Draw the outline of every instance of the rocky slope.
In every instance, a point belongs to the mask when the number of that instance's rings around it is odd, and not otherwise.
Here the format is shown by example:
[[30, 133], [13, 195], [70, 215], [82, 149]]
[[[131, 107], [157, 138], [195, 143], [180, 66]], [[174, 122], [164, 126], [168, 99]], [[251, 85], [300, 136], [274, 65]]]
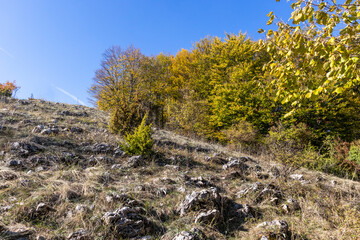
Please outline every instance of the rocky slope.
[[93, 108], [48, 102], [41, 100], [20, 100], [7, 98], [0, 100], [0, 239], [65, 239], [74, 240], [97, 239], [153, 239], [176, 240], [219, 239], [360, 239], [360, 226], [359, 183], [315, 172], [292, 168], [270, 162], [266, 156], [250, 156], [230, 151], [224, 147], [191, 139], [163, 130], [155, 130], [154, 135], [156, 142], [154, 157], [146, 158], [139, 156], [127, 156], [117, 146], [120, 138], [109, 133], [107, 129], [108, 115]]

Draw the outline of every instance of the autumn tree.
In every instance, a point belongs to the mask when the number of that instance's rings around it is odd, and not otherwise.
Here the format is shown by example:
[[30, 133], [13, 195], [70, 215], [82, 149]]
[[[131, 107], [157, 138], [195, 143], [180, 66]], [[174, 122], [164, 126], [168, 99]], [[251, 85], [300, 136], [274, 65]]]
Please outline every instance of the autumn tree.
[[16, 86], [15, 81], [11, 82], [8, 81], [3, 84], [0, 83], [0, 96], [10, 97], [21, 87]]
[[163, 108], [165, 100], [164, 99], [168, 75], [168, 66], [170, 62], [170, 57], [165, 55], [159, 55], [155, 57], [148, 57], [144, 55], [137, 49], [131, 46], [124, 50], [117, 46], [115, 46], [105, 51], [100, 69], [96, 71], [93, 85], [89, 91], [95, 99], [97, 105], [100, 109], [111, 112], [110, 127], [112, 132], [128, 133], [135, 127], [139, 125], [146, 113], [149, 117], [149, 121], [153, 122], [155, 126], [162, 126], [164, 123], [164, 113]]
[[265, 51], [258, 52], [256, 43], [240, 33], [239, 35], [229, 34], [223, 39], [216, 37], [207, 37], [196, 43], [191, 51], [185, 50], [179, 51], [172, 60], [171, 68], [172, 72], [171, 81], [172, 89], [177, 89], [173, 95], [171, 120], [186, 131], [195, 131], [200, 135], [219, 140], [226, 140], [223, 131], [246, 120], [262, 132], [266, 132], [273, 122], [272, 116], [273, 105], [267, 93], [265, 92], [262, 67], [264, 63], [268, 61], [268, 57]]
[[[268, 52], [272, 59], [264, 66], [269, 75], [269, 88], [276, 90], [276, 100], [282, 102], [283, 122], [289, 125], [304, 122], [315, 132], [320, 145], [326, 135], [338, 135], [343, 139], [350, 141], [359, 137], [358, 125], [360, 124], [360, 116], [356, 110], [360, 107], [359, 89], [360, 85], [360, 28], [359, 21], [360, 0], [334, 1], [297, 0], [290, 5], [293, 9], [290, 23], [278, 21], [276, 30], [268, 30], [266, 34], [267, 39], [260, 42], [260, 46]], [[274, 13], [270, 11], [268, 25], [272, 25], [276, 18]]]
[[144, 58], [139, 49], [137, 49], [131, 46], [124, 50], [117, 46], [115, 46], [106, 50], [103, 56], [100, 69], [95, 72], [94, 83], [89, 91], [95, 99], [98, 107], [102, 110], [111, 112], [111, 122], [110, 127], [113, 132], [128, 132], [132, 127], [137, 126], [140, 122], [144, 114], [142, 111], [141, 101], [143, 98], [144, 93], [143, 91], [144, 87], [141, 78], [141, 65]]
[[[293, 11], [291, 16], [292, 22], [290, 23], [278, 21], [276, 30], [268, 30], [266, 34], [267, 40], [260, 43], [268, 51], [271, 56], [271, 61], [267, 64], [267, 68], [271, 73], [274, 79], [272, 83], [277, 86], [277, 95], [284, 103], [290, 102], [297, 106], [306, 98], [315, 98], [323, 93], [328, 93], [332, 94], [341, 93], [347, 89], [358, 88], [360, 79], [360, 0], [349, 0], [337, 2], [336, 0], [327, 1], [323, 0], [319, 1], [315, 0], [296, 0], [291, 5]], [[275, 19], [274, 13], [270, 11], [268, 25], [272, 24]], [[262, 28], [258, 31], [263, 32]], [[296, 109], [292, 109], [292, 113]]]

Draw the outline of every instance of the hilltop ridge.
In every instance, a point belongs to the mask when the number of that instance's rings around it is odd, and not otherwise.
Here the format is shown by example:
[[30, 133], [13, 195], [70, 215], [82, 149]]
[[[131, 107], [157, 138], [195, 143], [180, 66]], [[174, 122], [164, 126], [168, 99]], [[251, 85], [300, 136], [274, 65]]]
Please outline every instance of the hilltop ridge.
[[67, 239], [71, 240], [100, 239], [162, 239], [166, 240], [229, 239], [357, 239], [360, 234], [360, 186], [359, 182], [339, 178], [320, 172], [292, 168], [283, 164], [270, 162], [266, 156], [251, 156], [231, 150], [223, 146], [179, 135], [163, 129], [154, 129], [153, 137], [155, 141], [154, 154], [150, 157], [126, 155], [118, 146], [120, 137], [109, 132], [108, 127], [109, 115], [96, 109], [84, 106], [55, 103], [37, 99], [22, 100], [11, 98], [0, 98], [0, 239]]

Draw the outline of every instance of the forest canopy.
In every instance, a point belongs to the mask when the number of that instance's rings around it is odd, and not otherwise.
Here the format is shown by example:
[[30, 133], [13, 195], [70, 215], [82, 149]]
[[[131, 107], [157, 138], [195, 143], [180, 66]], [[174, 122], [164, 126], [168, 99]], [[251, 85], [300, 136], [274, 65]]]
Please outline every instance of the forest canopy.
[[257, 41], [252, 40], [245, 34], [226, 34], [225, 38], [215, 37], [207, 37], [195, 43], [192, 49], [183, 49], [174, 55], [161, 54], [154, 56], [146, 56], [138, 49], [132, 46], [125, 49], [115, 46], [107, 50], [104, 54], [100, 69], [96, 73], [91, 91], [98, 107], [111, 113], [110, 129], [114, 132], [124, 134], [130, 132], [134, 127], [139, 125], [144, 116], [148, 115], [148, 121], [158, 127], [164, 127], [184, 133], [193, 134], [224, 143], [238, 144], [248, 146], [269, 140], [276, 135], [278, 141], [285, 136], [279, 130], [296, 139], [295, 148], [304, 149], [310, 145], [324, 152], [324, 145], [330, 137], [342, 142], [356, 142], [360, 137], [360, 55], [360, 0], [347, 0], [337, 4], [335, 0], [324, 1], [298, 0], [292, 3], [293, 12], [290, 23], [278, 21], [273, 12], [268, 13], [268, 25], [276, 25], [277, 29], [268, 30], [265, 34], [265, 38]]

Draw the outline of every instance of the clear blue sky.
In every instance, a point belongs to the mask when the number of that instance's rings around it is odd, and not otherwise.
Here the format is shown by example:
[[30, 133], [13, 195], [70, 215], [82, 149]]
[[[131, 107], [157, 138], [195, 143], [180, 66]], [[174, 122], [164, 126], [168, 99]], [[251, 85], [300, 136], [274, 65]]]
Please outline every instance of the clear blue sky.
[[31, 96], [57, 102], [77, 103], [74, 97], [88, 106], [88, 90], [91, 85], [95, 70], [99, 68], [103, 52], [114, 44], [125, 48], [132, 44], [147, 55], [155, 55], [162, 52], [174, 54], [183, 48], [188, 49], [192, 48], [193, 43], [209, 35], [223, 37], [225, 32], [232, 33], [246, 32], [253, 39], [258, 39], [264, 37], [256, 32], [260, 28], [266, 29], [267, 13], [273, 10], [277, 16], [287, 20], [291, 12], [290, 3], [283, 0], [279, 3], [274, 0], [224, 0], [220, 1], [204, 0], [91, 0], [0, 0], [0, 83], [16, 80], [17, 85], [22, 86], [17, 94], [17, 98], [27, 98]]

